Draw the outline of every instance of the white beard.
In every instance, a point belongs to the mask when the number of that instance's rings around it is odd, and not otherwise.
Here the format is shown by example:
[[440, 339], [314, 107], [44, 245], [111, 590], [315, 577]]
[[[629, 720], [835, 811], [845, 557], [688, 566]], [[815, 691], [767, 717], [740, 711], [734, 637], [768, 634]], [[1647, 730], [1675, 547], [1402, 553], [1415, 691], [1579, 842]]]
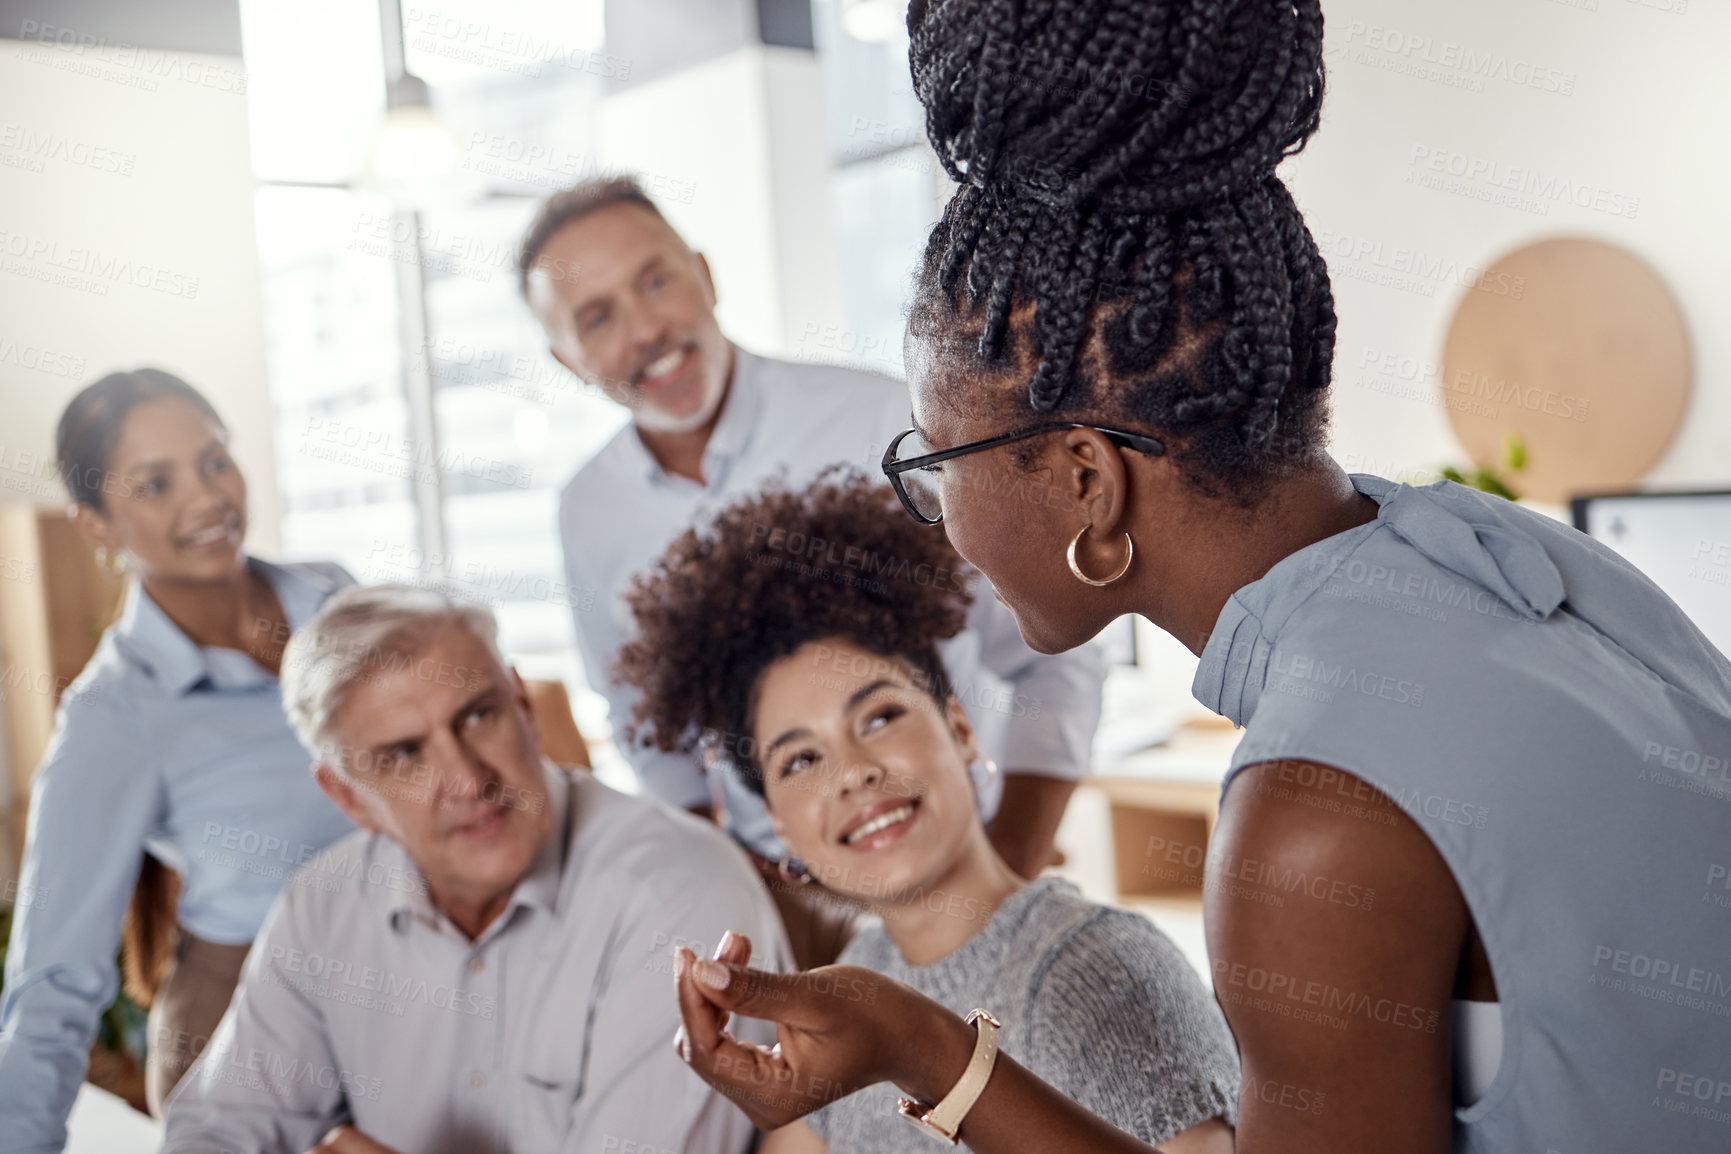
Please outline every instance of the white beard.
[[639, 398], [636, 404], [631, 406], [633, 423], [639, 428], [654, 433], [677, 434], [693, 432], [701, 428], [714, 417], [726, 392], [726, 382], [722, 381], [707, 391], [699, 408], [688, 414], [676, 415], [665, 413]]

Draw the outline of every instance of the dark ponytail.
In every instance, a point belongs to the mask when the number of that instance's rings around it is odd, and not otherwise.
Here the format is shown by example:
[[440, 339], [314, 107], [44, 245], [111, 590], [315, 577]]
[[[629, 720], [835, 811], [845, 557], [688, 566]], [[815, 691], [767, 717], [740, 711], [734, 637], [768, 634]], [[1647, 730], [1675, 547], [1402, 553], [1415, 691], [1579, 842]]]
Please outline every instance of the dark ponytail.
[[59, 473], [73, 501], [104, 511], [104, 498], [113, 488], [108, 478], [112, 455], [128, 414], [142, 402], [175, 396], [191, 403], [221, 428], [227, 428], [213, 406], [200, 392], [175, 375], [159, 369], [143, 368], [112, 373], [90, 384], [73, 397], [61, 415], [56, 434], [56, 454]]

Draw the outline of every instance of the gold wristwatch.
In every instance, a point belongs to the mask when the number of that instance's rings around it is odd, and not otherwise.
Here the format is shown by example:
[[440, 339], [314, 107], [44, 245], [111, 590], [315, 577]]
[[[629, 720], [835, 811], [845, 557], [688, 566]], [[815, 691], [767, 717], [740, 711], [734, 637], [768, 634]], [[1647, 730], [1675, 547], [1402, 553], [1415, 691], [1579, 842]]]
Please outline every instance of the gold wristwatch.
[[998, 1048], [999, 1021], [986, 1010], [976, 1008], [966, 1016], [966, 1023], [975, 1025], [977, 1033], [974, 1051], [966, 1070], [950, 1092], [934, 1107], [910, 1098], [899, 1098], [898, 1114], [929, 1135], [952, 1146], [958, 1144], [960, 1124], [984, 1090], [994, 1067]]

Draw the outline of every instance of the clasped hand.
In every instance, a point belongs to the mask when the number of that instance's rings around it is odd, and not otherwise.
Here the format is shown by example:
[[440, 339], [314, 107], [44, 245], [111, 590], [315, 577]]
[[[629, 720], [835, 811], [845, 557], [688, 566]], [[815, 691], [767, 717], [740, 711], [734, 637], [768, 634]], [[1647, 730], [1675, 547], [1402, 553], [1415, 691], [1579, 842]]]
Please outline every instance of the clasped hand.
[[[712, 960], [699, 959], [688, 949], [679, 949], [675, 960], [676, 984], [683, 1025], [674, 1042], [682, 1058], [717, 1091], [738, 1105], [757, 1126], [766, 1130], [781, 1127], [830, 1102], [882, 1081], [900, 1081], [909, 1075], [910, 1039], [918, 1035], [920, 1023], [951, 1015], [944, 1008], [907, 987], [861, 966], [829, 966], [790, 975], [748, 969], [752, 945], [742, 934], [727, 933]], [[739, 1040], [725, 1029], [731, 1013], [776, 1022], [778, 1041], [773, 1048]]]

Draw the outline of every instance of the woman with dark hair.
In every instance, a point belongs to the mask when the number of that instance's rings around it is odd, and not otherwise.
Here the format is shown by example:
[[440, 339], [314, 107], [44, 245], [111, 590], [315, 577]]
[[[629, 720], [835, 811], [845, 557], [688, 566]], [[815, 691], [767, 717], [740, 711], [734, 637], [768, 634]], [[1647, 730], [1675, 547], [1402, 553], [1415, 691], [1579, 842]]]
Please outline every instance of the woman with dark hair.
[[[1725, 858], [1731, 786], [1731, 665], [1651, 582], [1591, 539], [1516, 505], [1446, 483], [1420, 489], [1343, 471], [1322, 448], [1336, 319], [1324, 263], [1275, 167], [1317, 127], [1323, 87], [1318, 0], [915, 0], [909, 11], [913, 81], [928, 111], [928, 135], [959, 189], [929, 239], [905, 346], [916, 426], [886, 453], [885, 469], [914, 518], [943, 525], [955, 548], [989, 578], [1034, 648], [1053, 653], [1081, 643], [1124, 612], [1144, 615], [1200, 655], [1195, 695], [1247, 730], [1232, 759], [1209, 857], [1205, 918], [1215, 989], [1239, 1045], [1243, 1081], [1236, 1141], [1246, 1153], [1723, 1150], [1731, 1049], [1731, 924], [1703, 900]], [[993, 1050], [991, 1034], [905, 986], [881, 980], [857, 1003], [826, 994], [863, 970], [768, 976], [740, 968], [749, 944], [734, 941], [718, 960], [687, 959], [679, 986], [691, 1065], [768, 1126], [877, 1081], [898, 1083], [912, 1115], [943, 1120], [980, 1153], [1147, 1150]], [[777, 1020], [782, 1041], [774, 1052], [739, 1046], [721, 1031], [729, 1011]], [[1048, 495], [1038, 505], [1001, 496], [1032, 476]]]
[[283, 712], [276, 682], [289, 632], [351, 578], [335, 565], [274, 565], [245, 554], [246, 484], [228, 449], [228, 430], [207, 399], [175, 375], [149, 368], [106, 375], [73, 397], [57, 426], [57, 463], [75, 505], [74, 522], [103, 558], [130, 573], [125, 608], [60, 702], [54, 733], [33, 782], [20, 891], [33, 895], [14, 917], [0, 1012], [0, 1108], [7, 1150], [59, 1150], [100, 1016], [117, 992], [115, 953], [125, 921], [127, 991], [151, 1009], [146, 1083], [153, 1113], [200, 1051], [226, 1008], [248, 948], [286, 877], [352, 826], [318, 789]]
[[[1175, 1151], [1229, 1154], [1238, 1080], [1232, 1041], [1217, 1007], [1185, 957], [1144, 917], [1088, 902], [1069, 883], [1050, 877], [1024, 882], [994, 850], [978, 808], [978, 788], [990, 772], [936, 647], [964, 627], [972, 598], [965, 565], [942, 536], [904, 517], [887, 486], [832, 471], [803, 494], [774, 489], [731, 505], [700, 529], [685, 532], [629, 596], [639, 629], [618, 658], [622, 677], [644, 690], [635, 714], [669, 753], [697, 743], [730, 760], [752, 790], [764, 797], [778, 837], [794, 856], [782, 871], [819, 894], [865, 905], [877, 920], [857, 933], [839, 960], [899, 979], [961, 1014], [989, 999], [1006, 1024], [1003, 1047], [1036, 1074], [1127, 1132]], [[912, 1133], [895, 1117], [893, 1095], [883, 1086], [841, 1101], [768, 1137], [763, 1154], [890, 1154], [905, 1147]], [[807, 565], [774, 542], [828, 541], [839, 566]], [[1079, 1061], [1087, 1044], [1111, 1046], [1094, 1061]]]

